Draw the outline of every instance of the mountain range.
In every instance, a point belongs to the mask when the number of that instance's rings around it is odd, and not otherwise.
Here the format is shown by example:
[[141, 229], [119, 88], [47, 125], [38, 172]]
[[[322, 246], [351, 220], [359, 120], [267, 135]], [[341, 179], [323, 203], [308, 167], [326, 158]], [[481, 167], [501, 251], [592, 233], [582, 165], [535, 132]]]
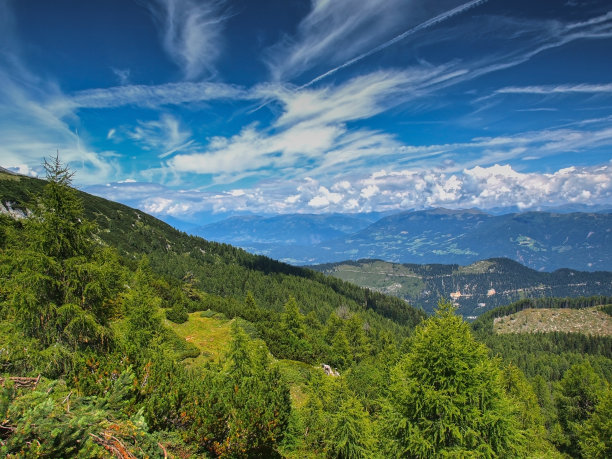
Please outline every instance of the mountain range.
[[208, 239], [227, 243], [292, 264], [307, 265], [363, 259], [378, 259], [398, 263], [430, 264], [434, 263], [467, 265], [483, 259], [506, 257], [538, 271], [553, 271], [562, 267], [587, 271], [612, 270], [612, 215], [609, 211], [568, 213], [535, 211], [495, 215], [474, 209], [464, 210], [437, 209], [404, 212], [385, 216], [374, 221], [375, 215], [294, 215], [234, 217], [194, 229], [193, 233]]
[[506, 258], [494, 258], [476, 262], [467, 266], [432, 264], [398, 264], [377, 260], [350, 261], [312, 266], [311, 268], [346, 281], [387, 294], [399, 297], [431, 314], [434, 310], [440, 298], [450, 299], [457, 307], [460, 314], [469, 319], [473, 319], [487, 310], [525, 298], [595, 296], [612, 294], [612, 272], [586, 272], [567, 269], [560, 269], [553, 272], [539, 272]]

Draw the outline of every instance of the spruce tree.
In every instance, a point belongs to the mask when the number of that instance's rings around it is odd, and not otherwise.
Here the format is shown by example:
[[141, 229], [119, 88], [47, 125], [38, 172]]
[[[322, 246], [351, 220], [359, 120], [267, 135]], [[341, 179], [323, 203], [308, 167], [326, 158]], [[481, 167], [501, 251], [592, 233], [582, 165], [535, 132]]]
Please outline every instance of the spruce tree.
[[57, 156], [49, 162], [45, 160], [44, 166], [47, 173], [47, 183], [32, 210], [32, 215], [23, 221], [23, 230], [12, 232], [11, 248], [2, 254], [3, 276], [6, 280], [9, 306], [19, 330], [26, 336], [36, 338], [44, 348], [52, 345], [67, 346], [73, 350], [84, 347], [108, 347], [112, 341], [112, 334], [106, 326], [114, 310], [108, 300], [114, 297], [122, 287], [122, 272], [115, 252], [111, 249], [104, 249], [94, 240], [95, 225], [85, 218], [82, 203], [76, 191], [70, 187], [73, 175]]
[[360, 401], [355, 396], [349, 396], [341, 405], [334, 417], [331, 433], [332, 439], [331, 452], [330, 456], [340, 459], [370, 459], [373, 455], [374, 440], [368, 414], [364, 409]]
[[560, 383], [560, 391], [557, 397], [557, 406], [560, 423], [567, 440], [567, 444], [560, 445], [561, 449], [574, 457], [578, 457], [580, 453], [579, 438], [580, 426], [591, 416], [606, 390], [606, 383], [595, 371], [588, 361], [581, 364], [576, 364], [566, 371]]
[[505, 457], [520, 456], [523, 439], [523, 435], [515, 418], [511, 404], [503, 389], [501, 374], [496, 362], [490, 359], [486, 347], [475, 341], [467, 324], [455, 314], [451, 303], [440, 302], [435, 315], [417, 327], [408, 352], [393, 369], [389, 403], [386, 410], [386, 424], [392, 441], [390, 455], [419, 458], [442, 457]]
[[592, 415], [583, 425], [579, 430], [579, 443], [583, 458], [604, 459], [612, 457], [612, 391], [608, 388]]

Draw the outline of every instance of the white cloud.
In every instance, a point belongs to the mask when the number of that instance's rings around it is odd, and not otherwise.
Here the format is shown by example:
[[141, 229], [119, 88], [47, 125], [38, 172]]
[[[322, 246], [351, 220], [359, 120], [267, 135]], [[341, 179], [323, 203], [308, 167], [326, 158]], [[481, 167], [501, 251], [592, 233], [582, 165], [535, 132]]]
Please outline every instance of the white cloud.
[[293, 90], [286, 87], [269, 85], [256, 88], [251, 93], [263, 98], [274, 98], [282, 104], [283, 111], [271, 129], [261, 129], [256, 125], [246, 126], [237, 136], [212, 138], [204, 151], [176, 155], [167, 163], [173, 171], [228, 175], [253, 174], [266, 168], [293, 169], [292, 175], [310, 169], [323, 172], [342, 167], [342, 162], [351, 161], [353, 165], [368, 158], [387, 154], [399, 146], [392, 136], [364, 129], [349, 131], [346, 123], [372, 117], [399, 103], [412, 86], [431, 80], [432, 74], [438, 74], [440, 70], [429, 71], [377, 72], [352, 79], [342, 85], [317, 89]]
[[495, 94], [529, 94], [542, 95], [565, 94], [587, 94], [612, 93], [612, 84], [565, 84], [563, 85], [551, 85], [529, 86], [511, 86], [502, 88], [495, 91]]
[[38, 177], [38, 172], [34, 170], [31, 169], [28, 165], [24, 164], [18, 164], [18, 165], [7, 167], [7, 169], [13, 172], [15, 172], [19, 174], [34, 177]]
[[154, 151], [160, 158], [164, 158], [178, 151], [187, 150], [194, 144], [194, 140], [190, 139], [192, 132], [188, 129], [182, 128], [178, 119], [169, 114], [162, 114], [159, 120], [145, 121], [139, 121], [138, 126], [127, 132], [127, 136], [141, 145], [144, 149]]
[[111, 70], [116, 77], [120, 85], [124, 85], [128, 84], [130, 75], [130, 70], [128, 69], [124, 69], [112, 68]]
[[41, 100], [45, 96], [41, 94], [44, 90], [57, 92], [57, 89], [36, 81], [37, 89], [29, 85], [36, 79], [22, 67], [22, 76], [25, 86], [19, 85], [0, 67], [0, 117], [3, 121], [0, 125], [0, 165], [7, 168], [27, 166], [33, 173], [42, 174], [42, 163], [44, 158], [58, 153], [61, 160], [76, 171], [75, 183], [93, 183], [106, 180], [109, 176], [118, 171], [119, 167], [111, 155], [93, 150], [64, 120], [53, 111], [46, 108]]
[[75, 93], [69, 97], [63, 96], [51, 100], [49, 106], [57, 111], [64, 109], [93, 108], [98, 109], [119, 107], [129, 105], [150, 108], [155, 108], [167, 105], [177, 105], [227, 99], [246, 99], [253, 98], [244, 89], [223, 83], [200, 82], [183, 82], [179, 83], [170, 83], [159, 85], [131, 85], [83, 90]]
[[533, 208], [555, 206], [571, 203], [588, 205], [609, 204], [612, 198], [612, 162], [596, 166], [563, 168], [551, 173], [519, 172], [507, 164], [496, 164], [486, 167], [478, 166], [454, 172], [413, 170], [408, 169], [395, 171], [380, 170], [365, 176], [340, 177], [341, 186], [330, 186], [308, 177], [297, 181], [270, 180], [248, 189], [237, 189], [220, 192], [185, 190], [173, 190], [156, 184], [138, 183], [115, 183], [105, 187], [94, 187], [86, 190], [112, 199], [123, 200], [130, 196], [129, 204], [155, 214], [187, 217], [197, 212], [252, 212], [256, 213], [335, 212], [396, 211], [434, 207], [465, 208], [477, 207], [483, 209], [506, 207]]
[[182, 70], [186, 78], [190, 80], [196, 79], [205, 73], [214, 74], [213, 66], [221, 51], [221, 46], [224, 17], [220, 10], [222, 5], [221, 1], [171, 0], [156, 0], [150, 3], [150, 9], [159, 24], [164, 48], [170, 57]]
[[312, 0], [312, 7], [309, 13], [300, 23], [295, 37], [288, 37], [270, 49], [268, 63], [274, 80], [286, 80], [310, 69], [320, 67], [322, 63], [326, 65], [336, 65], [341, 64], [391, 39], [401, 32], [461, 3], [460, 1], [447, 0], [436, 2], [435, 6], [420, 4], [414, 1], [396, 0]]

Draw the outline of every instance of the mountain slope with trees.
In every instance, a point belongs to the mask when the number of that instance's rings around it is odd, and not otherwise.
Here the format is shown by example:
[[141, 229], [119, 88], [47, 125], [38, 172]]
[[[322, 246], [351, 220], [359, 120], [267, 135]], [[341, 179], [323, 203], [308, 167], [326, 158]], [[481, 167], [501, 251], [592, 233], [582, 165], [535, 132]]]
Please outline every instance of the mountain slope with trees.
[[486, 259], [466, 266], [454, 265], [436, 265], [398, 264], [375, 260], [362, 260], [311, 266], [313, 269], [355, 284], [401, 298], [429, 313], [433, 312], [440, 297], [450, 298], [464, 317], [473, 319], [487, 310], [525, 298], [560, 297], [573, 297], [603, 295], [612, 295], [612, 272], [586, 272], [567, 269], [560, 269], [553, 272], [538, 272], [509, 259]]
[[[109, 202], [91, 200], [70, 187], [71, 173], [56, 159], [46, 164], [48, 182], [8, 179], [25, 193], [30, 183], [41, 184], [40, 190], [12, 208], [23, 210], [22, 219], [0, 215], [0, 452], [5, 457], [328, 457], [346, 458], [470, 456], [481, 457], [555, 457], [559, 450], [582, 457], [605, 457], [606, 416], [609, 410], [609, 357], [579, 361], [562, 375], [557, 405], [559, 431], [547, 428], [546, 392], [525, 378], [523, 371], [491, 357], [479, 338], [487, 327], [471, 330], [449, 303], [441, 302], [434, 316], [428, 318], [402, 301], [364, 290], [342, 281], [178, 233], [149, 216]], [[192, 360], [208, 349], [205, 340], [196, 344], [178, 335], [168, 322], [190, 324], [197, 313], [229, 326], [229, 339], [215, 360]], [[329, 363], [337, 371], [325, 373], [320, 364]]]

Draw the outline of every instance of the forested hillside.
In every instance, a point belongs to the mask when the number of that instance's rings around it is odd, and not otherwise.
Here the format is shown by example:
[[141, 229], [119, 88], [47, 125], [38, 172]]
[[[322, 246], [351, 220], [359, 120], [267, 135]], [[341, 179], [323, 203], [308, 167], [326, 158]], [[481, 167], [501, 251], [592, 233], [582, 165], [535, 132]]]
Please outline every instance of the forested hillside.
[[[539, 403], [549, 439], [562, 452], [572, 457], [609, 457], [612, 450], [612, 409], [610, 383], [612, 379], [612, 336], [606, 333], [593, 333], [590, 315], [594, 309], [608, 315], [612, 313], [612, 297], [590, 297], [586, 298], [558, 298], [526, 299], [488, 311], [471, 324], [477, 338], [486, 344], [492, 353], [512, 365], [516, 365], [525, 375], [535, 391], [536, 399], [529, 403]], [[552, 332], [527, 332], [547, 324], [530, 323], [526, 330], [509, 333], [496, 327], [497, 322], [528, 311], [572, 312], [572, 326]], [[528, 315], [533, 320], [540, 320], [540, 315]]]
[[401, 298], [429, 313], [433, 312], [440, 297], [450, 298], [464, 317], [472, 319], [490, 309], [525, 298], [564, 297], [571, 297], [601, 295], [612, 295], [612, 272], [589, 272], [561, 269], [551, 272], [538, 272], [509, 259], [496, 258], [479, 261], [466, 266], [454, 265], [429, 264], [423, 265], [390, 263], [379, 260], [361, 260], [312, 266], [313, 269], [352, 283]]
[[[324, 457], [353, 458], [390, 457], [556, 457], [560, 451], [583, 457], [605, 457], [609, 452], [610, 360], [606, 352], [566, 360], [573, 366], [557, 367], [564, 372], [544, 380], [544, 384], [561, 384], [559, 392], [550, 392], [558, 416], [549, 422], [548, 400], [523, 363], [509, 364], [514, 355], [507, 352], [502, 363], [476, 337], [492, 343], [494, 353], [502, 352], [484, 325], [472, 331], [447, 302], [441, 302], [434, 316], [428, 318], [401, 300], [365, 290], [345, 282], [180, 233], [142, 213], [70, 189], [71, 174], [57, 159], [46, 165], [48, 182], [6, 174], [1, 177], [2, 201], [23, 212], [0, 216], [0, 452], [5, 457]], [[588, 405], [573, 391], [577, 378], [585, 377]], [[560, 355], [575, 345], [565, 340]]]

